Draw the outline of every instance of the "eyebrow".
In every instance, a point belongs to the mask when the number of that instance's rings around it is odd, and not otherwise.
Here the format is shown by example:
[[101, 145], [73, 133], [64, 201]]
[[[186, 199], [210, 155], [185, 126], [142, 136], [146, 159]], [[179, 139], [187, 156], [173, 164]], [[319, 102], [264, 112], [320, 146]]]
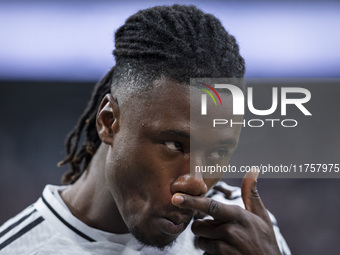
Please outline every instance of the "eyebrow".
[[219, 144], [226, 144], [230, 146], [235, 147], [237, 144], [236, 140], [231, 138], [227, 138], [229, 139], [224, 139], [219, 141]]
[[190, 134], [184, 131], [174, 130], [168, 130], [160, 132], [160, 135], [166, 135], [177, 136], [189, 139], [190, 138]]

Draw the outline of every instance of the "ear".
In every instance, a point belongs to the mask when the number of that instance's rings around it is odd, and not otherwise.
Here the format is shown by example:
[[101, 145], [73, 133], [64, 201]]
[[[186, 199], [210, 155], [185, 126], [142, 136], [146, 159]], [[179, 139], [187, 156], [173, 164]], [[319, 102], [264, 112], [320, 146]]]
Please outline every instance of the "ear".
[[113, 98], [111, 94], [106, 94], [101, 103], [97, 113], [96, 122], [97, 131], [100, 138], [105, 144], [111, 145], [112, 143], [113, 138], [114, 134], [118, 132], [119, 128], [119, 107], [117, 101]]

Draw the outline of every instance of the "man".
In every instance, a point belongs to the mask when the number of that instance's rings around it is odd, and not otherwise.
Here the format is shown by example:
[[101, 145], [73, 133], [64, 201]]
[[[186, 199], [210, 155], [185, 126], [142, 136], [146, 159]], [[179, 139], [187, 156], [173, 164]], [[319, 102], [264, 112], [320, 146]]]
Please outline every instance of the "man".
[[[202, 127], [196, 123], [190, 123], [190, 105], [189, 94], [198, 88], [188, 86], [191, 77], [225, 77], [242, 78], [245, 72], [244, 63], [235, 40], [214, 16], [204, 13], [193, 6], [174, 5], [169, 7], [156, 7], [143, 10], [132, 16], [115, 33], [115, 48], [116, 65], [96, 86], [90, 103], [66, 141], [67, 156], [59, 165], [70, 164], [70, 168], [61, 181], [69, 186], [46, 186], [40, 199], [0, 228], [0, 254], [203, 254], [288, 254], [289, 250], [277, 228], [272, 222], [258, 195], [256, 188], [256, 172], [248, 173], [242, 183], [242, 199], [239, 191], [223, 183], [217, 183], [218, 179], [205, 179], [198, 175], [190, 175], [190, 160], [201, 162], [207, 159], [227, 164], [238, 143], [240, 127], [230, 127], [219, 133], [201, 137]], [[190, 139], [209, 146], [201, 146], [201, 151], [194, 154], [190, 152]], [[227, 107], [227, 116], [241, 122], [241, 117], [232, 116], [231, 107]], [[213, 217], [191, 221], [201, 214]], [[85, 139], [83, 146], [78, 146], [83, 135]], [[218, 142], [229, 140], [227, 145]]]

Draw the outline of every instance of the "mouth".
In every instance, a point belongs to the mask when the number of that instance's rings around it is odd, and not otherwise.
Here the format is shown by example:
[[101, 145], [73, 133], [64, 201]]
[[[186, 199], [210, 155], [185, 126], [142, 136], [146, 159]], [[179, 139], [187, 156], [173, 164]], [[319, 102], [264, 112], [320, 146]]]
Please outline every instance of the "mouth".
[[177, 236], [184, 231], [187, 226], [189, 223], [191, 218], [185, 217], [180, 217], [176, 215], [172, 216], [164, 217], [159, 218], [160, 228], [162, 232], [168, 235], [173, 236]]

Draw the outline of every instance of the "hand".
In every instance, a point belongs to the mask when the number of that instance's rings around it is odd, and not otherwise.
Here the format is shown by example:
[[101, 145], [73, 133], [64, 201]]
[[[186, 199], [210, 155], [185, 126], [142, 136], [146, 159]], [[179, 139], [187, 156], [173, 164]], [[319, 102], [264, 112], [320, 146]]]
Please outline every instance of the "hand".
[[193, 209], [211, 216], [215, 219], [195, 220], [192, 225], [192, 231], [198, 238], [198, 246], [208, 254], [244, 254], [259, 255], [268, 254], [270, 255], [281, 254], [277, 244], [271, 221], [267, 212], [261, 200], [256, 188], [257, 172], [249, 172], [244, 176], [242, 184], [242, 197], [246, 210], [236, 205], [227, 205], [206, 197], [197, 197], [179, 193], [174, 194], [172, 201], [173, 204], [181, 208]]

